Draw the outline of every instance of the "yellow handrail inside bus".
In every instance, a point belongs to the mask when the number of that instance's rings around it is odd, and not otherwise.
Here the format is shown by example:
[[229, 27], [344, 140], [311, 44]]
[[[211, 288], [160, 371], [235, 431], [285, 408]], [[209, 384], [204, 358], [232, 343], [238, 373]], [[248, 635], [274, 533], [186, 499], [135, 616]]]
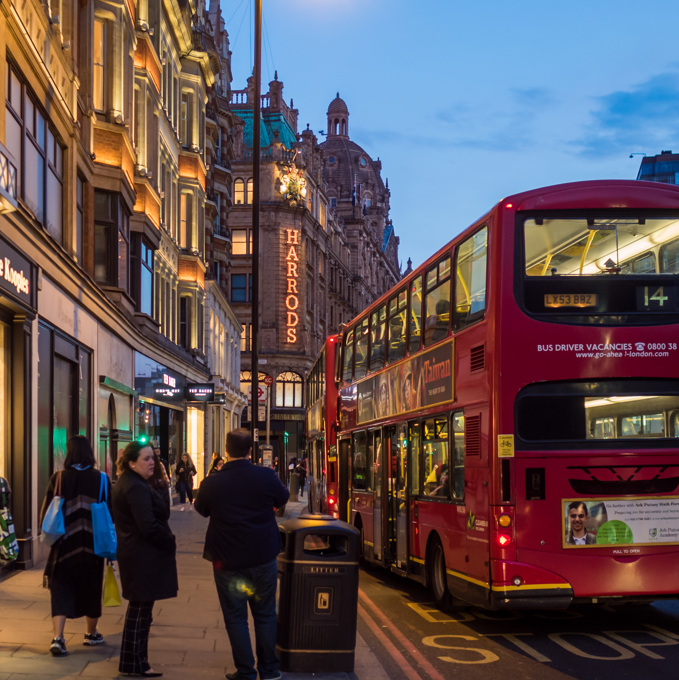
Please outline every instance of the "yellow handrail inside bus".
[[585, 259], [594, 237], [597, 232], [595, 231], [591, 231], [588, 237], [587, 242], [582, 255], [579, 271], [580, 275], [582, 275]]
[[553, 255], [551, 253], [547, 255], [543, 268], [541, 275], [541, 276], [545, 276]]
[[465, 296], [468, 309], [471, 308], [471, 302], [469, 290], [462, 276], [459, 266], [457, 268], [457, 274], [459, 278], [462, 285]]

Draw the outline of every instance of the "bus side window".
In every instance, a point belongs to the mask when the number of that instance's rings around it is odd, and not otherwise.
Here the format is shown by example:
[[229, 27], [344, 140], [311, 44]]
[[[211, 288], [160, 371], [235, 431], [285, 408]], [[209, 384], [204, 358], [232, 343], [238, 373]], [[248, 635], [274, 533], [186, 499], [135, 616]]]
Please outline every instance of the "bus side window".
[[422, 300], [422, 278], [421, 276], [412, 281], [409, 292], [410, 300], [409, 340], [408, 349], [411, 354], [420, 350], [421, 332]]
[[456, 331], [479, 321], [484, 318], [486, 305], [486, 290], [487, 240], [488, 233], [487, 226], [483, 228], [461, 244], [456, 250], [455, 267], [455, 316], [454, 327]]
[[345, 383], [351, 382], [353, 375], [353, 338], [354, 330], [352, 329], [347, 332], [345, 338], [344, 345], [343, 368], [342, 378]]
[[420, 490], [420, 424], [416, 421], [409, 423], [409, 433], [408, 437], [410, 461], [410, 496], [420, 496]]
[[366, 491], [373, 491], [374, 477], [374, 461], [375, 457], [374, 440], [374, 431], [369, 431], [367, 434], [367, 442], [366, 473]]
[[450, 464], [449, 456], [448, 423], [447, 417], [424, 420], [423, 445], [424, 461], [423, 459], [424, 495], [445, 498], [449, 498]]
[[370, 358], [369, 371], [377, 370], [384, 367], [386, 316], [386, 305], [384, 305], [370, 315]]
[[405, 289], [401, 291], [389, 301], [388, 310], [389, 321], [388, 326], [388, 362], [390, 363], [401, 359], [405, 356], [406, 346], [406, 334], [407, 292]]
[[366, 431], [354, 433], [353, 438], [353, 463], [352, 467], [353, 479], [352, 489], [356, 490], [366, 490]]
[[369, 330], [369, 321], [367, 317], [356, 325], [355, 355], [355, 362], [354, 379], [357, 380], [365, 376], [367, 369], [368, 348]]
[[679, 412], [674, 412], [670, 418], [670, 435], [668, 436], [675, 437], [679, 437]]
[[465, 472], [464, 463], [465, 459], [464, 438], [464, 413], [461, 411], [452, 414], [451, 421], [453, 437], [453, 455], [452, 466], [453, 470], [452, 479], [452, 499], [459, 501], [464, 500], [464, 478]]
[[428, 346], [446, 337], [450, 326], [450, 280], [451, 258], [447, 257], [426, 273], [426, 289], [424, 335], [424, 345]]

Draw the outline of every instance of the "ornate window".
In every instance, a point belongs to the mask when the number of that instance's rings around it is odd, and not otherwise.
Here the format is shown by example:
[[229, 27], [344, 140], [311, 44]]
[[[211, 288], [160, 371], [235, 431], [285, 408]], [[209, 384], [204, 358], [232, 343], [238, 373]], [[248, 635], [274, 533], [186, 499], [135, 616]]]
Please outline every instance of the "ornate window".
[[244, 181], [241, 179], [236, 179], [234, 183], [234, 192], [235, 204], [244, 204], [245, 200]]
[[302, 408], [302, 395], [303, 381], [301, 376], [295, 372], [288, 371], [278, 375], [276, 379], [276, 389], [275, 406], [287, 408]]
[[[249, 395], [252, 382], [252, 371], [240, 371], [240, 389], [243, 394]], [[259, 385], [263, 385], [264, 381], [267, 376], [268, 375], [262, 372], [258, 372], [258, 379]]]
[[253, 200], [253, 186], [254, 188], [253, 179], [249, 178], [247, 182], [247, 204], [252, 204]]

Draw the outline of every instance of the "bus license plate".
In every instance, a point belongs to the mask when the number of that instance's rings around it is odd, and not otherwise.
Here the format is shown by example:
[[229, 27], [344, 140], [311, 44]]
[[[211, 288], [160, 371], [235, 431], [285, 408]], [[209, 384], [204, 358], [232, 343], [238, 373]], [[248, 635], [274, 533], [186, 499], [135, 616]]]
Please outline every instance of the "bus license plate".
[[584, 308], [585, 307], [597, 307], [597, 294], [546, 294], [544, 297], [544, 303], [545, 307], [553, 308], [570, 307]]

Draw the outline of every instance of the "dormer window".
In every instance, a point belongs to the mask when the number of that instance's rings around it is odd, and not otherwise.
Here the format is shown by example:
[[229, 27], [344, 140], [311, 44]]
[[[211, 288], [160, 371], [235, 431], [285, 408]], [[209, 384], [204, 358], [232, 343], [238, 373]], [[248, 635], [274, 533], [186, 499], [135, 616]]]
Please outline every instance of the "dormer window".
[[332, 165], [333, 164], [335, 164], [336, 160], [337, 159], [333, 156], [330, 156], [328, 159], [328, 163]]
[[366, 159], [363, 157], [361, 157], [359, 161], [361, 167], [365, 167], [367, 163]]

